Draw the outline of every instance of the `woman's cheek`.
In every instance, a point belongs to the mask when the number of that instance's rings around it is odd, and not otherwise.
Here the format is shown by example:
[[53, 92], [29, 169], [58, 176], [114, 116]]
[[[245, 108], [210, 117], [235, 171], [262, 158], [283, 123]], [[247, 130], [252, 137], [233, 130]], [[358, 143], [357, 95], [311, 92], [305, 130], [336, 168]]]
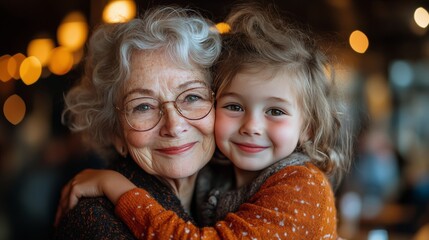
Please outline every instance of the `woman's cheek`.
[[203, 143], [203, 150], [208, 157], [209, 155], [211, 160], [211, 156], [214, 151], [215, 147], [215, 138], [214, 134], [215, 124], [215, 115], [213, 110], [204, 120], [201, 127], [199, 127], [199, 131], [200, 131], [204, 140]]
[[150, 142], [151, 137], [149, 136], [147, 136], [147, 132], [140, 132], [134, 131], [130, 131], [126, 134], [125, 138], [129, 145], [131, 145], [136, 148], [140, 148], [147, 147], [151, 145]]
[[212, 110], [209, 115], [204, 118], [202, 122], [203, 127], [202, 127], [200, 131], [205, 135], [212, 135], [214, 134], [215, 122], [215, 112], [216, 111]]

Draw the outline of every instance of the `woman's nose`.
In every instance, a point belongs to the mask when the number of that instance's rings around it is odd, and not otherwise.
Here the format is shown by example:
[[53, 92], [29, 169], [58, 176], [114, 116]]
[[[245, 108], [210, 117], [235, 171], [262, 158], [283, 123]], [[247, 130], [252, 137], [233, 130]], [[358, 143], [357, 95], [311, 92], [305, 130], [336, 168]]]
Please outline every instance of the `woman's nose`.
[[175, 136], [186, 130], [186, 119], [182, 116], [180, 114], [176, 108], [175, 107], [174, 102], [167, 102], [163, 104], [162, 113], [163, 111], [163, 119], [161, 122], [162, 126], [161, 129], [161, 133], [162, 135]]

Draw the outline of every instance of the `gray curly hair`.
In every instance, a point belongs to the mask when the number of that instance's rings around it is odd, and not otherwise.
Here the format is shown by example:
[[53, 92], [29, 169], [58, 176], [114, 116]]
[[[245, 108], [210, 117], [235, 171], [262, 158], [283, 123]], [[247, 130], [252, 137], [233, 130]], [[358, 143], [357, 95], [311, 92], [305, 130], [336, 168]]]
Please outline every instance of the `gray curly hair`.
[[125, 23], [102, 25], [94, 32], [89, 42], [84, 74], [80, 81], [65, 96], [65, 108], [62, 115], [62, 122], [69, 127], [71, 131], [82, 133], [84, 137], [101, 155], [110, 156], [113, 152], [112, 144], [114, 136], [121, 136], [121, 126], [119, 116], [115, 108], [122, 97], [124, 86], [130, 77], [130, 60], [133, 52], [142, 50], [148, 52], [161, 50], [180, 66], [186, 68], [194, 67], [201, 70], [211, 83], [211, 73], [210, 69], [221, 52], [221, 40], [218, 32], [213, 30], [213, 23], [209, 21], [193, 10], [172, 6], [163, 6], [148, 10], [140, 17]]

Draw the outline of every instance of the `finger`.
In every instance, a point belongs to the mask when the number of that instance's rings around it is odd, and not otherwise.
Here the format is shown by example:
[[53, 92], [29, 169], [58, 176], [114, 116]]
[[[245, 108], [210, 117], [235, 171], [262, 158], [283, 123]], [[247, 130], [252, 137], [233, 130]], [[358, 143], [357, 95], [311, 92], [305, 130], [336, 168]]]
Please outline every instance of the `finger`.
[[65, 209], [64, 207], [66, 203], [67, 199], [66, 197], [69, 191], [69, 184], [67, 184], [62, 188], [60, 199], [57, 208], [55, 216], [54, 226], [57, 227], [62, 217], [65, 213]]
[[63, 214], [62, 209], [60, 205], [58, 205], [55, 217], [54, 226], [54, 227], [58, 227]]
[[58, 226], [59, 223], [61, 219], [66, 213], [69, 210], [67, 209], [68, 203], [68, 196], [70, 192], [70, 183], [69, 181], [62, 189], [60, 199], [58, 204], [56, 213], [55, 218], [54, 226]]
[[68, 206], [67, 204], [68, 209], [66, 210], [70, 210], [76, 206], [79, 200], [79, 197], [81, 196], [74, 194], [70, 194], [68, 201]]
[[60, 205], [63, 211], [67, 209], [69, 200], [69, 197], [71, 189], [70, 183], [68, 183], [63, 189], [61, 193]]

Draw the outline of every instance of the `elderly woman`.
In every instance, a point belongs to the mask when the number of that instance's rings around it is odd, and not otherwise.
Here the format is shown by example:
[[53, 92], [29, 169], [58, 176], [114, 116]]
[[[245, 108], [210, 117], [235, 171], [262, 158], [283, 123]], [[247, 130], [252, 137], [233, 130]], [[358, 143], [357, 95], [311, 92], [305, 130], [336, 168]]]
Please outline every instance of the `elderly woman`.
[[[219, 55], [221, 48], [220, 35], [211, 29], [212, 24], [195, 12], [185, 9], [169, 7], [161, 7], [147, 11], [141, 18], [125, 23], [101, 26], [93, 35], [89, 44], [85, 73], [81, 81], [65, 96], [66, 104], [64, 119], [73, 131], [82, 132], [92, 145], [108, 158], [118, 160], [111, 167], [131, 180], [136, 186], [146, 189], [165, 208], [174, 211], [182, 218], [188, 221], [194, 221], [189, 215], [197, 173], [211, 158], [215, 149], [214, 134], [214, 95], [210, 87], [212, 79], [209, 69]], [[114, 206], [105, 198], [89, 198], [80, 200], [78, 205], [60, 220], [54, 238], [61, 239], [122, 239], [133, 238], [131, 231], [114, 215]]]

